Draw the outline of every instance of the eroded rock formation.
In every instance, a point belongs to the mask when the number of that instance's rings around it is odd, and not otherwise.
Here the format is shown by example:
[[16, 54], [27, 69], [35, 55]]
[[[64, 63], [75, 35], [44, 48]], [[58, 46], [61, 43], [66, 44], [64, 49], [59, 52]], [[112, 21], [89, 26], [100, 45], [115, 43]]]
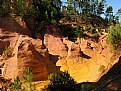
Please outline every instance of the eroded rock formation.
[[26, 33], [28, 32], [22, 33], [25, 31], [19, 31], [20, 24], [23, 30], [23, 27], [27, 29], [27, 27], [26, 26], [21, 24], [19, 20], [18, 22], [19, 26], [16, 26], [16, 23], [15, 26], [18, 27], [13, 30], [15, 31], [10, 30], [13, 28], [9, 27], [8, 28], [5, 26], [9, 26], [8, 23], [4, 23], [0, 24], [0, 60], [1, 74], [6, 78], [15, 78], [16, 76], [20, 76], [24, 74], [27, 67], [31, 67], [33, 74], [33, 79], [34, 81], [43, 80], [47, 79], [47, 76], [51, 73], [61, 71], [68, 71], [73, 78], [78, 82], [95, 82], [104, 74], [116, 63], [118, 62], [118, 56], [115, 60], [111, 61], [111, 60], [113, 53], [111, 53], [109, 48], [107, 44], [106, 43], [107, 36], [106, 35], [102, 36], [100, 36], [100, 40], [99, 42], [95, 42], [89, 39], [80, 39], [75, 43], [62, 36], [61, 31], [59, 28], [52, 26], [48, 26], [45, 32], [43, 40], [39, 39], [34, 39], [30, 37], [28, 37], [29, 33], [30, 32]]
[[[23, 35], [15, 34], [18, 36], [7, 36], [10, 34], [5, 34], [4, 37], [8, 37], [8, 40], [10, 44], [8, 46], [9, 49], [11, 49], [11, 53], [10, 57], [5, 58], [1, 61], [5, 60], [4, 63], [2, 75], [6, 78], [16, 78], [14, 77], [19, 76], [25, 73], [26, 68], [29, 67], [32, 69], [33, 75], [34, 75], [33, 80], [42, 80], [47, 79], [48, 74], [54, 72], [56, 72], [56, 68], [52, 62], [50, 60], [48, 50], [45, 48], [43, 48], [42, 41], [38, 39], [36, 40], [33, 39], [27, 36]], [[10, 38], [13, 39], [15, 44], [13, 44], [13, 40], [10, 40]], [[4, 43], [2, 44], [0, 45], [3, 46], [6, 44]], [[1, 51], [2, 53], [2, 50]]]

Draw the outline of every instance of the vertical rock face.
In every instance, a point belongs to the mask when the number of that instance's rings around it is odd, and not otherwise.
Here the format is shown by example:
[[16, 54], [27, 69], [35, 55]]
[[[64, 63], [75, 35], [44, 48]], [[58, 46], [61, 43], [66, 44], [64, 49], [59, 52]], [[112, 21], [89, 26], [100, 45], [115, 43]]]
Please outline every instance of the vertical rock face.
[[66, 57], [67, 56], [68, 48], [63, 42], [63, 37], [61, 31], [58, 27], [53, 27], [55, 26], [52, 25], [48, 26], [46, 31], [45, 32], [44, 39], [44, 43], [46, 47], [47, 47], [50, 54], [57, 55], [62, 57]]
[[[67, 55], [66, 60], [70, 60], [69, 59], [77, 62], [79, 61], [83, 61], [80, 59], [82, 59], [81, 48], [79, 47], [80, 46], [74, 43], [72, 43], [70, 49], [69, 47], [68, 56]], [[67, 45], [68, 45], [68, 44], [67, 43]]]
[[54, 55], [58, 55], [62, 57], [66, 57], [67, 55], [68, 48], [67, 47], [63, 42], [61, 38], [57, 37], [47, 34], [45, 34], [44, 41], [44, 43], [48, 49], [49, 53]]
[[18, 47], [17, 57], [18, 61], [18, 75], [21, 74], [23, 74], [24, 70], [28, 67], [30, 67], [32, 70], [34, 76], [33, 80], [42, 80], [47, 79], [48, 71], [47, 73], [46, 67], [43, 62], [44, 61], [46, 61], [44, 56], [43, 56], [37, 51], [36, 50], [33, 45], [31, 41], [29, 40], [25, 40], [23, 41], [22, 41]]
[[[10, 46], [11, 42], [13, 43], [13, 41], [9, 39], [8, 39], [10, 43], [8, 46], [12, 49], [11, 52], [12, 50], [11, 56], [9, 58], [5, 59], [4, 63], [2, 75], [6, 78], [16, 78], [14, 77], [18, 76], [22, 77], [23, 74], [25, 74], [25, 71], [29, 66], [32, 70], [33, 76], [33, 79], [34, 81], [43, 80], [47, 79], [48, 75], [49, 74], [53, 72], [56, 72], [56, 67], [50, 60], [49, 56], [48, 51], [47, 49], [43, 49], [42, 42], [42, 41], [38, 39], [36, 40], [33, 39], [29, 37], [22, 35], [18, 35], [18, 37], [14, 36], [13, 35], [14, 40], [16, 37], [16, 41], [15, 45]], [[3, 43], [2, 48], [4, 45], [6, 43]], [[7, 35], [4, 36], [8, 37]]]

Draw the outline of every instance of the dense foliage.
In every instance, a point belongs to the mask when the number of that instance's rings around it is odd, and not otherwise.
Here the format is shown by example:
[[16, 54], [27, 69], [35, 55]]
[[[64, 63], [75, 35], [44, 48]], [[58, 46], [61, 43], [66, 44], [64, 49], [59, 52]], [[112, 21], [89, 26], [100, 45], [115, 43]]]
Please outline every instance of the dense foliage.
[[67, 2], [66, 2], [68, 5], [68, 7], [72, 7], [74, 11], [72, 12], [76, 12], [78, 10], [79, 13], [89, 13], [97, 15], [100, 15], [104, 13], [104, 8], [106, 1], [107, 0], [67, 0]]
[[107, 21], [113, 21], [114, 20], [113, 11], [113, 7], [112, 6], [108, 6], [105, 13]]
[[[116, 19], [118, 24], [119, 22], [120, 24], [121, 26], [121, 7], [120, 9], [118, 9]], [[120, 21], [119, 21], [119, 20], [120, 20]]]
[[114, 50], [119, 50], [120, 47], [121, 49], [121, 26], [119, 25], [115, 25], [117, 26], [112, 26], [111, 25], [110, 30], [108, 34], [108, 43], [111, 44]]
[[[0, 14], [1, 16], [12, 15], [12, 16], [17, 15], [22, 17], [27, 24], [26, 24], [30, 30], [31, 31], [38, 31], [38, 29], [40, 33], [41, 31], [41, 27], [39, 26], [46, 26], [42, 24], [44, 23], [42, 22], [46, 22], [48, 24], [54, 24], [56, 25], [59, 19], [61, 14], [60, 13], [61, 5], [61, 1], [59, 0], [28, 0], [30, 1], [22, 0], [15, 0], [7, 1], [1, 0], [0, 3]], [[33, 24], [35, 28], [33, 29], [31, 28], [31, 24], [28, 23], [28, 19], [31, 20], [33, 20]], [[33, 33], [36, 33], [34, 32], [31, 33], [34, 35]]]
[[[43, 30], [45, 26], [51, 24], [55, 25], [59, 25], [59, 21], [62, 17], [62, 16], [69, 20], [74, 21], [72, 22], [76, 21], [87, 24], [90, 26], [91, 26], [90, 32], [93, 34], [97, 35], [97, 33], [94, 33], [95, 29], [95, 28], [99, 28], [103, 26], [106, 26], [106, 23], [109, 22], [115, 21], [118, 22], [121, 14], [120, 9], [118, 10], [116, 18], [113, 14], [113, 7], [111, 6], [105, 7], [106, 3], [106, 0], [68, 0], [64, 3], [68, 6], [63, 6], [62, 9], [61, 8], [62, 4], [61, 0], [34, 0], [30, 1], [22, 0], [16, 0], [8, 1], [1, 0], [0, 3], [0, 14], [1, 16], [10, 15], [18, 15], [22, 17], [25, 20], [26, 24], [30, 30], [32, 37], [35, 37], [35, 31], [38, 31], [43, 37], [44, 33]], [[79, 26], [78, 25], [74, 28], [70, 26], [66, 28], [65, 29], [65, 33], [63, 34], [70, 38], [71, 37], [75, 38], [76, 37], [82, 37], [83, 35], [84, 29]], [[102, 14], [104, 14], [107, 21], [101, 21], [103, 20], [101, 17]], [[68, 31], [70, 27], [72, 31], [73, 29], [73, 32], [68, 32]], [[32, 22], [33, 24], [31, 24], [28, 20], [33, 20]], [[66, 32], [70, 33], [68, 36]], [[31, 25], [33, 25], [34, 28], [31, 27]], [[106, 7], [106, 11], [105, 9]], [[61, 13], [60, 11], [61, 10]], [[81, 22], [82, 21], [84, 22]], [[62, 31], [63, 33], [63, 30]]]
[[50, 84], [45, 88], [45, 91], [77, 91], [77, 88], [75, 88], [76, 83], [72, 77], [67, 73], [69, 72], [61, 72], [63, 73], [51, 74], [50, 73], [49, 80], [50, 80]]
[[[17, 0], [7, 1], [1, 0], [0, 3], [0, 14], [1, 16], [12, 15], [18, 15], [22, 17], [26, 23], [26, 24], [30, 30], [32, 36], [30, 37], [35, 37], [35, 31], [40, 32], [40, 33], [43, 37], [43, 30], [45, 26], [50, 24], [55, 25], [60, 25], [59, 20], [64, 17], [66, 17], [66, 19], [70, 21], [70, 20], [74, 22], [74, 21], [83, 23], [88, 24], [90, 23], [94, 28], [99, 27], [105, 26], [106, 22], [117, 21], [117, 23], [119, 19], [117, 15], [116, 18], [113, 14], [113, 8], [112, 6], [108, 6], [106, 10], [106, 0], [66, 0], [66, 2], [62, 2], [66, 4], [66, 6], [62, 6], [62, 4], [61, 0], [28, 0], [30, 1], [22, 0]], [[74, 31], [72, 35], [70, 36], [74, 35], [77, 37], [79, 36], [80, 38], [83, 34], [83, 33], [82, 29], [77, 26], [77, 28], [73, 29]], [[104, 14], [107, 21], [105, 22], [106, 21], [102, 18], [101, 17], [102, 14]], [[120, 9], [117, 14], [120, 16]], [[32, 24], [29, 21], [30, 20], [32, 20]], [[32, 25], [33, 25], [33, 27], [31, 26]]]

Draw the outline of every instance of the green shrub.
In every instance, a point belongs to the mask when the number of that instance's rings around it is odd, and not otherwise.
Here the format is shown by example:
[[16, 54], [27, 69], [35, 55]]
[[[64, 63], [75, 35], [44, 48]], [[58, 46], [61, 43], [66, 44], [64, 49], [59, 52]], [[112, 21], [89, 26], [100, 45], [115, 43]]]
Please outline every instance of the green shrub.
[[78, 37], [83, 37], [84, 33], [84, 31], [82, 27], [81, 26], [77, 26], [74, 30], [75, 32], [75, 36]]
[[115, 25], [117, 26], [112, 26], [111, 25], [110, 30], [108, 34], [108, 42], [111, 46], [113, 49], [114, 50], [119, 50], [121, 47], [121, 26], [119, 25]]
[[81, 89], [80, 87], [81, 90], [78, 91], [92, 91], [96, 86], [96, 84], [89, 82], [83, 82], [81, 83], [80, 84]]
[[50, 84], [44, 88], [44, 91], [93, 91], [91, 90], [95, 88], [94, 87], [96, 86], [96, 84], [89, 82], [85, 82], [79, 83], [77, 84], [74, 80], [68, 73], [69, 72], [61, 72], [63, 73], [59, 73], [53, 74], [55, 73], [50, 74], [48, 78], [50, 80]]
[[85, 31], [88, 31], [93, 34], [96, 32], [94, 27], [90, 25], [89, 26], [85, 26]]
[[4, 0], [0, 5], [0, 16], [5, 16], [7, 12], [6, 10], [7, 6], [7, 4]]
[[20, 77], [17, 77], [15, 78], [13, 83], [11, 84], [10, 91], [34, 91], [33, 88], [32, 83], [32, 79], [33, 75], [30, 68], [28, 67], [26, 70], [26, 74], [27, 75], [23, 76], [23, 80], [25, 81], [22, 81], [18, 78]]
[[33, 5], [32, 4], [29, 8], [29, 9], [28, 13], [35, 18], [38, 18], [39, 16], [40, 12], [38, 8], [39, 7], [37, 7]]
[[3, 58], [4, 58], [11, 54], [11, 51], [10, 50], [6, 45], [5, 49], [2, 54]]
[[66, 25], [62, 27], [64, 27], [64, 30], [63, 28], [62, 32], [65, 37], [72, 37], [74, 33], [73, 32], [73, 27], [70, 25]]
[[95, 33], [95, 30], [93, 26], [90, 26], [90, 30], [89, 28], [90, 33], [93, 33], [91, 34]]
[[98, 33], [96, 32], [92, 35], [95, 37], [99, 36], [98, 35]]
[[32, 81], [33, 75], [31, 69], [28, 67], [26, 70], [26, 74], [27, 75], [23, 76], [25, 88], [29, 88], [26, 90], [31, 91], [32, 91], [33, 87], [32, 86]]
[[57, 25], [57, 21], [53, 19], [52, 18], [51, 22], [53, 25]]
[[50, 81], [50, 83], [47, 87], [46, 86], [44, 90], [47, 91], [77, 91], [77, 88], [75, 88], [76, 83], [72, 77], [67, 73], [69, 72], [64, 72], [55, 74], [54, 73], [49, 75], [49, 77], [48, 77]]
[[87, 31], [91, 28], [89, 26], [85, 26], [85, 31]]
[[24, 0], [16, 0], [18, 1], [14, 1], [13, 6], [14, 10], [13, 8], [15, 14], [19, 15], [23, 17], [24, 15], [27, 11], [26, 7], [27, 5], [26, 6], [26, 1]]
[[10, 91], [23, 91], [22, 88], [22, 83], [18, 77], [17, 76], [14, 80], [14, 81], [10, 88]]
[[105, 66], [104, 65], [100, 65], [99, 69], [97, 70], [100, 72], [104, 72]]

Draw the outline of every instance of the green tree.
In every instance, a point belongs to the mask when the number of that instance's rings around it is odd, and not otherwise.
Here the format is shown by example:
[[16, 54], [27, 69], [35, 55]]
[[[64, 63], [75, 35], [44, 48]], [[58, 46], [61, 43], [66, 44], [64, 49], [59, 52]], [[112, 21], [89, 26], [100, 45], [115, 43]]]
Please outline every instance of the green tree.
[[99, 15], [104, 14], [104, 9], [106, 0], [101, 0], [98, 4], [97, 11], [97, 15], [101, 16]]
[[5, 0], [1, 0], [0, 3], [0, 16], [4, 16], [9, 14], [10, 10], [9, 6], [10, 4], [10, 2]]
[[13, 7], [12, 5], [13, 10], [13, 14], [14, 13], [23, 17], [26, 13], [27, 15], [27, 11], [26, 6], [27, 5], [25, 0], [14, 0], [13, 3]]
[[106, 18], [109, 22], [114, 20], [113, 13], [113, 7], [112, 6], [108, 6], [105, 13]]
[[118, 16], [120, 21], [119, 22], [121, 26], [121, 8], [119, 9], [118, 10], [117, 14]]
[[74, 28], [75, 32], [75, 36], [77, 37], [81, 37], [80, 38], [84, 36], [84, 31], [82, 27], [80, 26], [76, 26], [78, 27]]
[[118, 25], [119, 23], [119, 16], [116, 15], [114, 18], [114, 19]]
[[90, 1], [86, 0], [83, 0], [82, 3], [83, 3], [82, 6], [82, 13], [89, 13], [90, 11]]
[[68, 12], [67, 13], [67, 19], [69, 16], [69, 19], [73, 20], [71, 21], [76, 21], [77, 13], [77, 5], [76, 0], [67, 0], [67, 2], [65, 2], [67, 5]]
[[121, 8], [117, 10], [119, 11], [117, 13], [120, 17], [121, 15]]
[[37, 22], [41, 21], [40, 22], [47, 20], [51, 21], [53, 19], [57, 19], [57, 15], [58, 17], [60, 13], [59, 13], [61, 6], [61, 1], [59, 0], [33, 0], [33, 6], [39, 10], [38, 14], [39, 12], [38, 17], [35, 17], [38, 19], [35, 19], [39, 21]]
[[18, 78], [20, 77], [17, 77], [15, 78], [13, 83], [11, 84], [10, 91], [33, 91], [33, 87], [32, 82], [33, 75], [31, 69], [29, 67], [26, 69], [26, 73], [24, 77], [23, 75], [23, 82]]
[[112, 26], [111, 25], [110, 30], [108, 34], [108, 42], [112, 47], [114, 51], [117, 50], [119, 50], [121, 47], [121, 26], [117, 24], [116, 26]]
[[50, 83], [45, 89], [45, 91], [77, 91], [77, 89], [75, 87], [76, 83], [72, 77], [67, 73], [69, 72], [61, 72], [63, 73], [59, 73], [53, 74], [55, 73], [51, 74], [50, 75], [49, 77]]
[[84, 12], [93, 14], [98, 15], [100, 15], [104, 13], [104, 9], [106, 1], [107, 0], [77, 0], [79, 5], [77, 5], [81, 8], [82, 14]]
[[92, 14], [96, 15], [97, 11], [98, 3], [100, 1], [96, 0], [91, 0], [91, 11], [90, 9], [91, 14]]

